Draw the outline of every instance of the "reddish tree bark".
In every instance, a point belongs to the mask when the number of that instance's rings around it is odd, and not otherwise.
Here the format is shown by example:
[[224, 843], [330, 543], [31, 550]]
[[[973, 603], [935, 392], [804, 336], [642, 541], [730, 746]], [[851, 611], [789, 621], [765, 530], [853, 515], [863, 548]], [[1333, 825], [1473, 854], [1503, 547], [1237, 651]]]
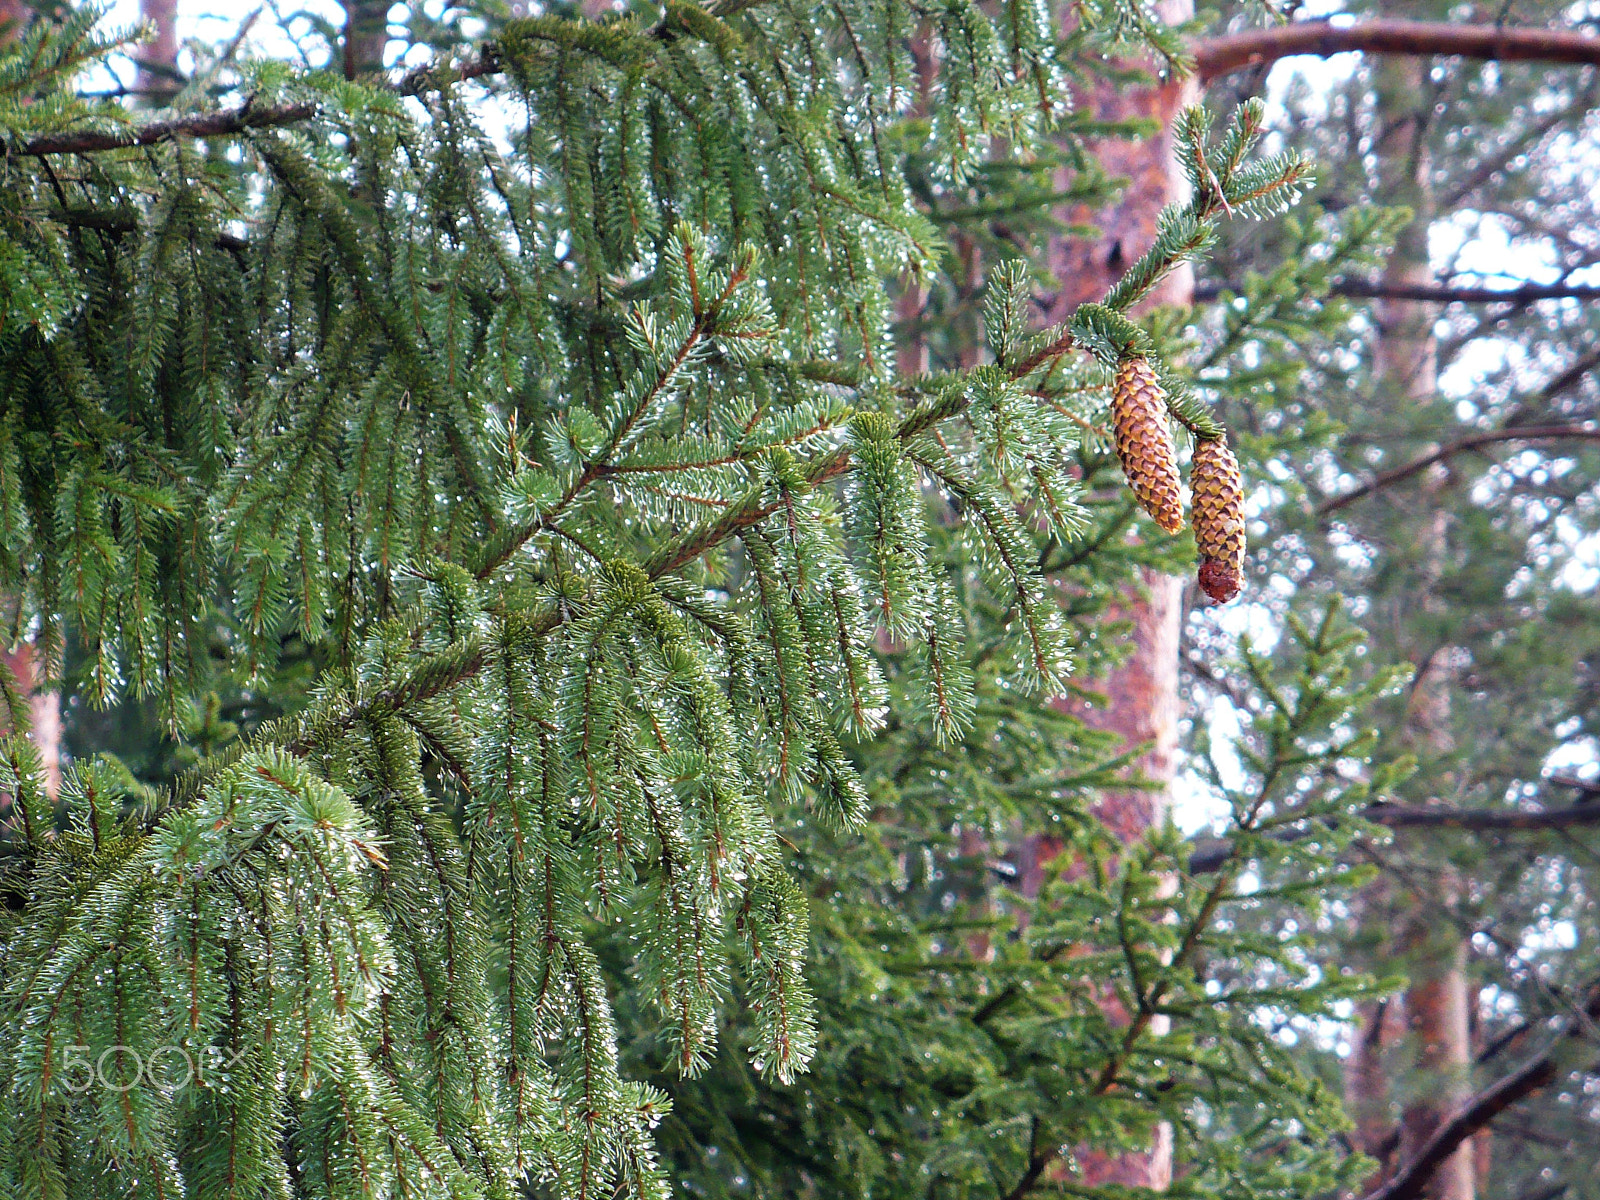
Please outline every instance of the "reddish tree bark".
[[[929, 293], [925, 282], [907, 273], [902, 282], [902, 289], [895, 299], [896, 321], [905, 332], [897, 341], [896, 362], [897, 368], [902, 377], [926, 374], [930, 368], [930, 355], [923, 323]], [[919, 116], [927, 113], [928, 99], [937, 76], [938, 62], [931, 30], [924, 22], [909, 39], [909, 49], [913, 61], [918, 94], [914, 110]]]
[[8, 41], [25, 29], [31, 20], [34, 12], [34, 7], [30, 0], [0, 0], [0, 43]]
[[[1130, 181], [1112, 206], [1078, 205], [1061, 215], [1067, 224], [1099, 228], [1097, 238], [1056, 238], [1050, 246], [1049, 263], [1060, 288], [1043, 313], [1048, 323], [1064, 320], [1079, 303], [1100, 298], [1155, 240], [1159, 215], [1167, 203], [1184, 198], [1187, 183], [1174, 158], [1171, 132], [1176, 114], [1197, 95], [1193, 80], [1172, 79], [1139, 89], [1108, 83], [1079, 98], [1079, 108], [1106, 122], [1151, 118], [1161, 131], [1146, 141], [1102, 140], [1093, 149], [1109, 175]], [[1097, 815], [1124, 843], [1135, 841], [1162, 818], [1169, 802], [1178, 746], [1178, 656], [1182, 609], [1182, 582], [1173, 576], [1147, 571], [1110, 618], [1130, 621], [1130, 654], [1121, 667], [1091, 686], [1107, 697], [1104, 709], [1064, 700], [1062, 704], [1094, 726], [1118, 734], [1125, 746], [1147, 745], [1136, 767], [1152, 788], [1106, 792], [1096, 806]], [[1170, 1186], [1172, 1169], [1171, 1129], [1162, 1127], [1149, 1151], [1115, 1156], [1084, 1148], [1074, 1155], [1076, 1170], [1061, 1177], [1079, 1185], [1117, 1184], [1158, 1189]], [[1193, 275], [1186, 267], [1168, 276], [1145, 305], [1192, 303]], [[1038, 887], [1045, 863], [1059, 847], [1046, 843], [1035, 847], [1022, 864], [1025, 886]], [[1192, 0], [1163, 0], [1157, 7], [1162, 19], [1174, 25], [1193, 16]]]
[[383, 59], [388, 42], [388, 13], [391, 6], [390, 0], [345, 0], [344, 57], [343, 68], [346, 79], [352, 79], [381, 72], [384, 66]]
[[[0, 657], [29, 698], [31, 731], [29, 735], [38, 747], [45, 768], [48, 789], [52, 797], [59, 792], [61, 780], [61, 718], [59, 692], [40, 689], [41, 675], [33, 646], [25, 640], [13, 647], [0, 646]], [[34, 5], [26, 0], [0, 0], [0, 45], [20, 35], [34, 16]], [[0, 607], [12, 609], [15, 599], [0, 600]], [[15, 732], [0, 726], [0, 734]]]
[[141, 22], [153, 28], [152, 40], [143, 45], [136, 56], [139, 67], [136, 78], [136, 87], [143, 94], [159, 95], [178, 91], [182, 84], [177, 68], [178, 42], [177, 16], [178, 0], [141, 0], [140, 7]]
[[[1465, 1083], [1471, 1060], [1468, 1032], [1468, 990], [1465, 977], [1465, 945], [1452, 934], [1447, 945], [1433, 948], [1414, 973], [1406, 994], [1408, 1032], [1416, 1050], [1411, 1077], [1424, 1092], [1407, 1105], [1402, 1118], [1399, 1160], [1412, 1163], [1470, 1092]], [[1476, 1192], [1476, 1156], [1469, 1142], [1458, 1147], [1439, 1164], [1422, 1194], [1433, 1200], [1472, 1200]]]
[[[29, 737], [38, 748], [46, 774], [47, 789], [52, 796], [59, 793], [61, 781], [61, 753], [62, 727], [59, 692], [40, 689], [34, 646], [25, 641], [10, 650], [0, 649], [0, 658], [29, 696]], [[0, 735], [16, 732], [0, 720]]]
[[[1100, 298], [1156, 239], [1158, 217], [1167, 203], [1184, 198], [1187, 183], [1174, 158], [1171, 132], [1175, 115], [1196, 96], [1192, 80], [1169, 80], [1156, 86], [1135, 89], [1107, 83], [1080, 100], [1080, 106], [1106, 122], [1152, 118], [1161, 131], [1146, 141], [1102, 140], [1094, 148], [1107, 173], [1130, 181], [1117, 202], [1103, 208], [1080, 204], [1062, 215], [1066, 223], [1099, 228], [1099, 238], [1058, 238], [1050, 246], [1050, 267], [1060, 286], [1043, 315], [1049, 323], [1065, 320], [1081, 302]], [[1108, 698], [1104, 710], [1076, 703], [1069, 706], [1092, 725], [1119, 734], [1127, 745], [1149, 744], [1138, 768], [1156, 788], [1107, 793], [1099, 804], [1099, 816], [1125, 841], [1134, 840], [1162, 817], [1169, 799], [1167, 788], [1175, 772], [1178, 735], [1178, 649], [1182, 610], [1182, 581], [1162, 573], [1144, 572], [1141, 587], [1130, 591], [1116, 615], [1131, 621], [1131, 653], [1123, 666], [1095, 686]], [[1184, 265], [1153, 290], [1145, 306], [1192, 303], [1193, 273]], [[1164, 0], [1158, 7], [1163, 20], [1176, 24], [1192, 15], [1191, 0]]]
[[1398, 1002], [1390, 999], [1361, 1001], [1356, 1010], [1356, 1028], [1350, 1055], [1345, 1064], [1345, 1105], [1354, 1125], [1352, 1140], [1356, 1149], [1378, 1161], [1379, 1169], [1362, 1187], [1363, 1194], [1382, 1184], [1390, 1172], [1398, 1145], [1389, 1081], [1395, 1044], [1401, 1035], [1401, 1011]]
[[1417, 57], [1454, 56], [1485, 60], [1532, 61], [1581, 65], [1600, 64], [1600, 38], [1574, 31], [1399, 20], [1373, 20], [1340, 27], [1323, 22], [1304, 22], [1202, 39], [1194, 47], [1197, 72], [1205, 82], [1227, 74], [1299, 55], [1323, 57], [1346, 52]]
[[[1399, 1132], [1398, 1171], [1413, 1163], [1470, 1094], [1471, 1048], [1465, 942], [1448, 920], [1457, 884], [1444, 866], [1432, 895], [1406, 895], [1397, 917], [1397, 950], [1411, 980], [1404, 995], [1407, 1060]], [[1430, 120], [1425, 59], [1385, 58], [1372, 71], [1378, 110], [1390, 118], [1377, 152], [1386, 165], [1385, 200], [1410, 205], [1416, 217], [1399, 235], [1383, 280], [1396, 290], [1432, 281], [1427, 238], [1434, 211], [1426, 129]], [[1432, 403], [1437, 389], [1437, 345], [1429, 306], [1393, 296], [1378, 302], [1374, 360], [1375, 384], [1397, 405]], [[1453, 748], [1450, 726], [1454, 655], [1449, 647], [1414, 648], [1417, 666], [1406, 714], [1405, 737], [1425, 763], [1442, 764]], [[1432, 586], [1449, 551], [1450, 507], [1435, 502], [1416, 551], [1418, 572], [1413, 602], [1426, 610], [1440, 604]], [[1419, 1192], [1431, 1200], [1475, 1200], [1476, 1184], [1472, 1147], [1463, 1146], [1441, 1157]], [[1438, 474], [1424, 478], [1423, 495], [1435, 493], [1445, 482]]]

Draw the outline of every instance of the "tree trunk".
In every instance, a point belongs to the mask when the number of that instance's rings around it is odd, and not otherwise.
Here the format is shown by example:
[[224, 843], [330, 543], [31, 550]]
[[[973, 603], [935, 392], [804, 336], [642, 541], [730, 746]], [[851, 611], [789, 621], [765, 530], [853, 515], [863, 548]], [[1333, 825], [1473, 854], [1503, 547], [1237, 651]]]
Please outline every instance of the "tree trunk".
[[1363, 1183], [1357, 1195], [1366, 1195], [1386, 1181], [1391, 1173], [1398, 1148], [1390, 1083], [1394, 1047], [1400, 1036], [1400, 1004], [1395, 999], [1367, 1000], [1357, 1005], [1355, 1034], [1345, 1068], [1345, 1106], [1354, 1124], [1352, 1140], [1356, 1149], [1379, 1161], [1379, 1169]]
[[[1465, 942], [1439, 911], [1452, 908], [1458, 886], [1446, 867], [1431, 895], [1409, 894], [1398, 918], [1398, 949], [1411, 980], [1403, 998], [1409, 1067], [1405, 1074], [1397, 1165], [1407, 1163], [1470, 1093], [1471, 1050]], [[1400, 233], [1383, 281], [1399, 289], [1433, 280], [1427, 241], [1433, 213], [1426, 128], [1432, 114], [1427, 59], [1389, 57], [1373, 69], [1378, 112], [1392, 115], [1377, 152], [1384, 161], [1395, 164], [1386, 200], [1411, 206], [1416, 218]], [[1423, 406], [1436, 402], [1437, 350], [1432, 306], [1410, 300], [1384, 299], [1377, 306], [1379, 334], [1374, 347], [1375, 382], [1393, 404]], [[1449, 646], [1417, 646], [1410, 651], [1418, 664], [1406, 713], [1405, 737], [1424, 762], [1441, 760], [1453, 750], [1450, 728], [1453, 651]], [[1448, 550], [1450, 511], [1439, 494], [1445, 479], [1442, 467], [1423, 480], [1422, 495], [1432, 499], [1431, 518], [1418, 543], [1417, 586], [1411, 602], [1425, 609], [1442, 602], [1431, 594]], [[1475, 1200], [1474, 1152], [1470, 1143], [1461, 1147], [1435, 1172], [1424, 1191], [1429, 1200]], [[1449, 791], [1436, 770], [1430, 784], [1437, 795]]]
[[349, 80], [383, 71], [384, 54], [388, 41], [388, 13], [391, 6], [389, 0], [345, 0], [344, 57], [344, 75]]
[[[1403, 1163], [1412, 1159], [1450, 1114], [1471, 1095], [1469, 1076], [1471, 1064], [1466, 973], [1466, 946], [1454, 930], [1440, 927], [1436, 919], [1413, 925], [1408, 946], [1411, 978], [1405, 997], [1407, 1031], [1414, 1057], [1408, 1080], [1412, 1094], [1402, 1113], [1399, 1160]], [[1474, 1142], [1469, 1139], [1436, 1170], [1423, 1193], [1431, 1200], [1473, 1200], [1476, 1189]]]
[[0, 0], [0, 43], [4, 43], [19, 35], [27, 26], [31, 20], [34, 12], [34, 5], [28, 0]]
[[[24, 639], [12, 648], [0, 643], [0, 657], [28, 697], [31, 727], [29, 735], [38, 748], [45, 769], [48, 789], [52, 796], [58, 794], [61, 781], [61, 752], [62, 730], [59, 692], [42, 690], [40, 684], [44, 675], [33, 645]], [[0, 0], [0, 45], [21, 35], [33, 17], [35, 5], [27, 0]], [[11, 602], [0, 598], [0, 607], [9, 610], [6, 615], [15, 615]], [[0, 726], [0, 735], [15, 731]], [[13, 629], [17, 623], [7, 620], [5, 626]]]
[[[1104, 140], [1094, 148], [1108, 175], [1130, 180], [1116, 204], [1102, 208], [1079, 206], [1061, 215], [1068, 224], [1099, 226], [1100, 237], [1092, 239], [1057, 238], [1050, 247], [1050, 266], [1060, 289], [1044, 314], [1049, 323], [1064, 320], [1080, 302], [1101, 298], [1134, 260], [1155, 241], [1159, 214], [1169, 202], [1184, 199], [1187, 183], [1174, 158], [1171, 132], [1175, 115], [1196, 97], [1193, 80], [1170, 80], [1153, 87], [1133, 88], [1107, 82], [1078, 98], [1080, 109], [1103, 121], [1151, 118], [1161, 131], [1147, 141]], [[1162, 819], [1169, 803], [1178, 745], [1178, 662], [1182, 607], [1182, 580], [1147, 570], [1113, 615], [1131, 621], [1132, 653], [1120, 668], [1091, 687], [1107, 696], [1107, 707], [1098, 710], [1070, 701], [1062, 702], [1093, 726], [1119, 734], [1125, 745], [1149, 744], [1136, 766], [1153, 788], [1104, 793], [1095, 813], [1125, 843], [1136, 840]], [[1157, 1189], [1169, 1187], [1172, 1175], [1172, 1137], [1170, 1127], [1162, 1126], [1149, 1151], [1115, 1156], [1088, 1149], [1078, 1151], [1071, 1182], [1080, 1185], [1116, 1184]], [[1170, 275], [1152, 294], [1147, 305], [1192, 303], [1193, 274], [1186, 266]], [[1192, 0], [1164, 0], [1156, 6], [1161, 19], [1175, 25], [1193, 16]], [[1049, 849], [1041, 847], [1030, 866], [1036, 873]]]
[[[61, 755], [62, 727], [59, 692], [40, 690], [40, 677], [33, 645], [25, 641], [10, 650], [0, 649], [0, 659], [11, 672], [28, 697], [30, 730], [28, 735], [38, 748], [46, 775], [47, 788], [51, 796], [58, 795], [61, 782]], [[16, 732], [0, 721], [0, 735]]]
[[[896, 322], [904, 332], [897, 340], [896, 367], [902, 376], [925, 375], [930, 369], [930, 357], [924, 322], [929, 292], [925, 281], [915, 277], [908, 272], [902, 280], [903, 286], [895, 301]], [[931, 28], [925, 23], [920, 23], [909, 39], [909, 50], [914, 66], [914, 76], [917, 82], [917, 96], [913, 110], [916, 115], [925, 116], [928, 110], [928, 99], [936, 81], [938, 66]]]
[[178, 41], [177, 18], [177, 0], [140, 0], [141, 21], [154, 29], [153, 39], [141, 47], [136, 55], [138, 67], [135, 86], [146, 99], [159, 100], [162, 95], [178, 92], [183, 84], [177, 69]]

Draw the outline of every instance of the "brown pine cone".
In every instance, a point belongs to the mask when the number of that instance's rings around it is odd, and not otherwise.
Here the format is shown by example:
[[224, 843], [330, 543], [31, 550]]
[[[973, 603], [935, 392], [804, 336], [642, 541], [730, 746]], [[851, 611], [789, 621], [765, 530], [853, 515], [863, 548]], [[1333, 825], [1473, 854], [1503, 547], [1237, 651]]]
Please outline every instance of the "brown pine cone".
[[1235, 597], [1240, 590], [1245, 546], [1242, 483], [1238, 464], [1225, 439], [1197, 441], [1191, 464], [1191, 494], [1192, 523], [1197, 548], [1201, 556], [1198, 580], [1200, 586], [1215, 602], [1224, 603]]
[[1141, 505], [1166, 532], [1176, 534], [1183, 528], [1180, 476], [1168, 416], [1165, 394], [1147, 360], [1139, 357], [1126, 358], [1118, 367], [1113, 387], [1112, 416], [1115, 446], [1130, 485]]

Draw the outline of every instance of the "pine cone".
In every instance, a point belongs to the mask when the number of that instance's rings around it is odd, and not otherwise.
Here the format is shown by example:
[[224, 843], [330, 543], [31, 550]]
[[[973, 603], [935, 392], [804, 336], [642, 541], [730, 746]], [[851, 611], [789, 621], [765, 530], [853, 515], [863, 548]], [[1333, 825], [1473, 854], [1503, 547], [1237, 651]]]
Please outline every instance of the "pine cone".
[[1130, 485], [1140, 503], [1164, 530], [1175, 535], [1183, 526], [1180, 478], [1164, 394], [1147, 360], [1133, 356], [1121, 362], [1114, 381], [1112, 411], [1115, 446]]
[[1202, 557], [1198, 580], [1200, 586], [1215, 602], [1224, 603], [1235, 597], [1240, 590], [1245, 544], [1242, 486], [1238, 462], [1223, 438], [1197, 441], [1191, 464], [1191, 493], [1192, 522], [1197, 549]]

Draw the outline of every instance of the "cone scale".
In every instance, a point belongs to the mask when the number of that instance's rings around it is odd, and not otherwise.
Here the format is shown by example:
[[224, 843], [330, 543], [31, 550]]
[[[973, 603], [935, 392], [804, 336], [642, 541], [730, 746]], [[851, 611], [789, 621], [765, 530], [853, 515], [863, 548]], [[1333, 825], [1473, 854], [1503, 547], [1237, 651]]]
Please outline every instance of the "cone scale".
[[1216, 602], [1223, 603], [1235, 597], [1241, 586], [1245, 540], [1242, 485], [1238, 462], [1224, 439], [1197, 441], [1191, 465], [1192, 523], [1197, 549], [1201, 557], [1198, 579], [1201, 589]]
[[1147, 360], [1132, 356], [1119, 365], [1113, 386], [1112, 419], [1115, 446], [1129, 484], [1139, 502], [1162, 529], [1173, 535], [1182, 531], [1184, 523], [1179, 469], [1167, 411], [1165, 394]]

